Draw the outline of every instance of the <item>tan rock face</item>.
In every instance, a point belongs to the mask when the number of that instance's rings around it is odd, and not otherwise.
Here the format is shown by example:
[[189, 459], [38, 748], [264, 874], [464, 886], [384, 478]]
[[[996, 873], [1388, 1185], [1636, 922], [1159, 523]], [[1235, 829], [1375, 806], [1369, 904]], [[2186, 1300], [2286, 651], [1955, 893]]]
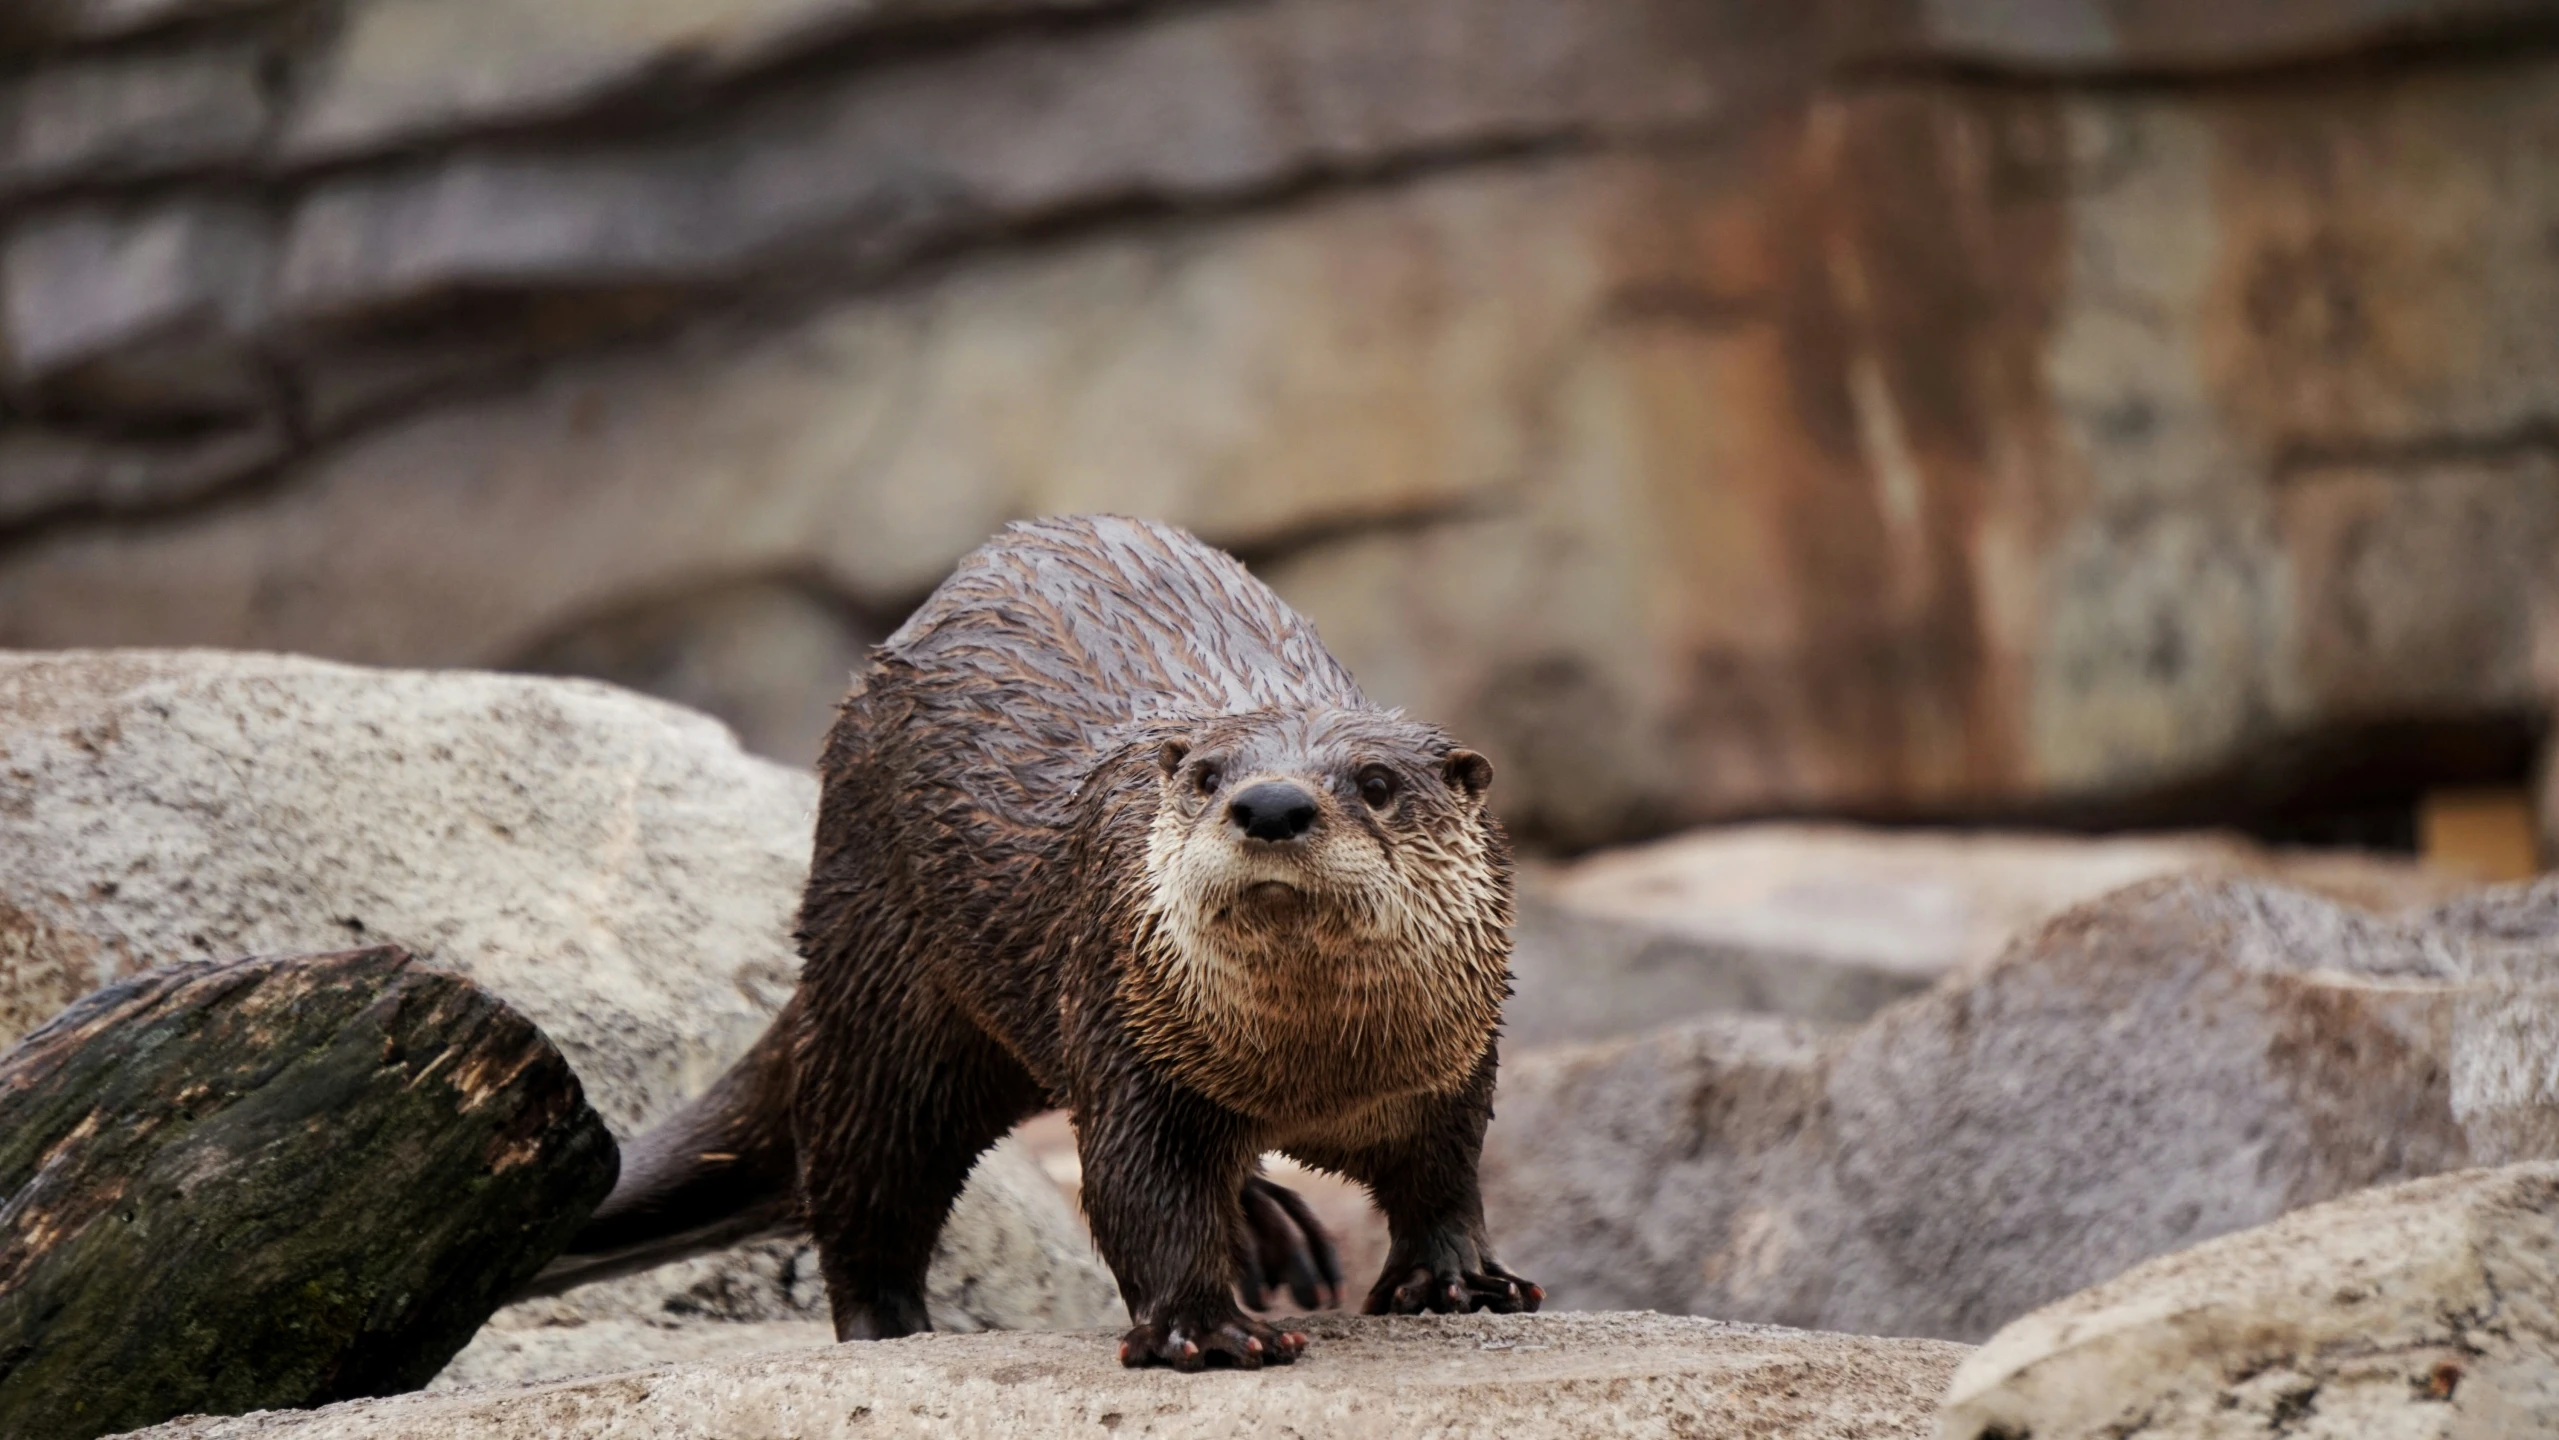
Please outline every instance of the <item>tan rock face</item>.
[[[992, 527], [1024, 514], [1107, 507], [1173, 518], [1247, 554], [1384, 698], [1450, 723], [1497, 760], [1504, 811], [1526, 837], [1580, 845], [1729, 816], [1818, 812], [1907, 817], [2175, 804], [2223, 818], [2284, 800], [2287, 746], [2375, 748], [2383, 725], [2524, 726], [2553, 689], [2548, 335], [2559, 326], [2550, 34], [2523, 0], [2234, 6], [1861, 0], [1792, 7], [1654, 0], [1289, 0], [1137, 6], [1066, 0], [348, 0], [343, 6], [106, 0], [48, 6], [17, 28], [56, 45], [14, 91], [23, 133], [0, 133], [7, 405], [0, 422], [0, 644], [282, 647], [377, 663], [508, 665], [577, 651], [588, 629], [758, 585], [801, 587], [888, 624]], [[224, 14], [101, 50], [77, 37]], [[2418, 33], [2516, 38], [2511, 45], [2393, 48]], [[108, 197], [60, 178], [100, 167], [128, 178]]]
[[1548, 461], [1512, 511], [1410, 537], [1362, 538], [1296, 555], [1273, 573], [1359, 667], [1416, 710], [1474, 720], [1509, 769], [1523, 817], [1579, 838], [1649, 804], [1681, 814], [1868, 804], [1915, 807], [2105, 796], [2197, 777], [2285, 734], [2399, 714], [2476, 715], [2531, 704], [2545, 464], [2531, 446], [2442, 461], [2434, 437], [2510, 435], [2536, 411], [2521, 317], [2550, 302], [2541, 270], [2492, 297], [2476, 258], [2529, 242], [2510, 220], [2541, 191], [2500, 135], [2543, 122], [2531, 65], [2366, 83], [2345, 121], [2326, 78], [2229, 97], [1880, 87], [1828, 100], [1718, 157], [1726, 175], [1661, 224], [1650, 304], [1589, 328], [1548, 389]]
[[[807, 773], [749, 757], [710, 719], [595, 683], [462, 673], [381, 672], [286, 657], [188, 652], [0, 656], [0, 851], [15, 858], [0, 877], [0, 1045], [110, 978], [169, 963], [390, 942], [483, 985], [538, 1024], [576, 1069], [589, 1100], [624, 1137], [700, 1090], [762, 1031], [797, 979], [790, 929], [806, 871], [817, 787]], [[1015, 1147], [984, 1160], [937, 1254], [932, 1295], [946, 1324], [1103, 1324], [1117, 1311], [1116, 1289], [1059, 1197]], [[662, 1315], [664, 1295], [631, 1289], [621, 1319]], [[751, 1256], [718, 1262], [686, 1283], [715, 1283], [756, 1263]], [[598, 1300], [577, 1316], [613, 1318]]]
[[2307, 1208], [2271, 1224], [2156, 1259], [2009, 1324], [1962, 1364], [1948, 1390], [1937, 1433], [1947, 1440], [2023, 1435], [2069, 1440], [2138, 1436], [2150, 1440], [2218, 1440], [2269, 1434], [2427, 1440], [2545, 1433], [2559, 1424], [2559, 1311], [2550, 1300], [2559, 1272], [2559, 1166], [2536, 1164], [2440, 1176]]
[[1957, 975], [1853, 1030], [1759, 1017], [1714, 1017], [1648, 1037], [1512, 1059], [1486, 1150], [1487, 1206], [1506, 1261], [1542, 1281], [1560, 1306], [1651, 1307], [1867, 1332], [1970, 1338], [2139, 1261], [2357, 1189], [2480, 1163], [2550, 1156], [2559, 1132], [2545, 1061], [2559, 1034], [2546, 960], [2559, 919], [2548, 887], [2502, 890], [2396, 921], [2242, 880], [2158, 880], [2072, 911], [1983, 969]]
[[247, 1437], [401, 1437], [412, 1440], [795, 1434], [809, 1440], [874, 1436], [1003, 1437], [1096, 1430], [1173, 1439], [1255, 1433], [1367, 1437], [1482, 1434], [1533, 1440], [1584, 1436], [1870, 1440], [1927, 1435], [1935, 1399], [1964, 1349], [1944, 1343], [1814, 1334], [1657, 1316], [1473, 1316], [1367, 1320], [1328, 1316], [1308, 1322], [1314, 1345], [1297, 1365], [1248, 1375], [1122, 1370], [1107, 1335], [924, 1336], [662, 1370], [530, 1390], [413, 1396], [294, 1414], [183, 1421], [141, 1433], [159, 1440], [243, 1440]]

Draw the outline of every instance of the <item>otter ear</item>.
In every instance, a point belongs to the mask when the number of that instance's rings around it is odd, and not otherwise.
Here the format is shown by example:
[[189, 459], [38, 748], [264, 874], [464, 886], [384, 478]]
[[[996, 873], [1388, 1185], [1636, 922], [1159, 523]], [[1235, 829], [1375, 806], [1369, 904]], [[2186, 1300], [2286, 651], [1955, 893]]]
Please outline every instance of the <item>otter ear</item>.
[[1479, 753], [1461, 748], [1452, 750], [1443, 761], [1442, 772], [1449, 784], [1473, 798], [1480, 798], [1490, 786], [1493, 776], [1493, 768], [1489, 760]]
[[1187, 741], [1178, 739], [1168, 739], [1160, 746], [1157, 756], [1157, 764], [1162, 774], [1169, 778], [1175, 773], [1189, 753], [1191, 747]]

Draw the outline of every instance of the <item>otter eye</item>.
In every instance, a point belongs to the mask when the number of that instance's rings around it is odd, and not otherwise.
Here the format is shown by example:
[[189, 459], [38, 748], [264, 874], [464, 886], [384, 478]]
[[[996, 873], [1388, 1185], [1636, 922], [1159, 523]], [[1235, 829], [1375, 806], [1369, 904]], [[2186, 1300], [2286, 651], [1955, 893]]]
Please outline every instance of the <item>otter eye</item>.
[[1196, 785], [1199, 793], [1206, 795], [1215, 793], [1222, 782], [1222, 775], [1220, 770], [1215, 764], [1203, 765], [1196, 775]]
[[1398, 787], [1397, 779], [1392, 771], [1381, 765], [1372, 765], [1362, 769], [1357, 778], [1358, 789], [1364, 802], [1373, 808], [1382, 809], [1394, 800]]

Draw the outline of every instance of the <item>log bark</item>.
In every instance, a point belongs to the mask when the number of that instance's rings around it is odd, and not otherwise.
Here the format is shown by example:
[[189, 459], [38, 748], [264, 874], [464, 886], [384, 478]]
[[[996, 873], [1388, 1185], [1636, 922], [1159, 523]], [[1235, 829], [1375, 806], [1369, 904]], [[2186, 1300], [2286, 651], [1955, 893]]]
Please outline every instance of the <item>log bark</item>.
[[530, 1022], [465, 980], [417, 965], [398, 948], [171, 968], [95, 992], [0, 1058], [0, 1432], [14, 1440], [86, 1440], [185, 1414], [296, 1407], [413, 1389], [432, 1377], [504, 1299], [562, 1248], [613, 1183], [615, 1144], [562, 1056]]

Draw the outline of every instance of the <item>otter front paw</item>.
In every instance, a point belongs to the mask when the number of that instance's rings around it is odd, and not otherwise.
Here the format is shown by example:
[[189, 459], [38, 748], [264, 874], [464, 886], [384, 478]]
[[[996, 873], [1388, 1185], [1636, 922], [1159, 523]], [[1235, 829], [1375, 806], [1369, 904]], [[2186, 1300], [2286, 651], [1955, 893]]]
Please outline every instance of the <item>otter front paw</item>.
[[1372, 1290], [1363, 1309], [1369, 1314], [1467, 1313], [1482, 1310], [1504, 1313], [1536, 1312], [1545, 1296], [1542, 1289], [1487, 1257], [1480, 1260], [1480, 1270], [1464, 1270], [1455, 1264], [1400, 1267], [1391, 1264]]
[[1342, 1277], [1336, 1248], [1309, 1205], [1294, 1192], [1256, 1173], [1245, 1180], [1239, 1200], [1247, 1226], [1237, 1245], [1237, 1268], [1244, 1304], [1258, 1311], [1268, 1307], [1270, 1289], [1284, 1286], [1299, 1309], [1331, 1308], [1341, 1302]]
[[1166, 1316], [1141, 1323], [1124, 1334], [1119, 1349], [1120, 1362], [1131, 1368], [1164, 1363], [1184, 1372], [1195, 1372], [1216, 1364], [1250, 1370], [1266, 1365], [1289, 1365], [1304, 1349], [1308, 1338], [1301, 1332], [1282, 1330], [1229, 1309], [1224, 1315]]

